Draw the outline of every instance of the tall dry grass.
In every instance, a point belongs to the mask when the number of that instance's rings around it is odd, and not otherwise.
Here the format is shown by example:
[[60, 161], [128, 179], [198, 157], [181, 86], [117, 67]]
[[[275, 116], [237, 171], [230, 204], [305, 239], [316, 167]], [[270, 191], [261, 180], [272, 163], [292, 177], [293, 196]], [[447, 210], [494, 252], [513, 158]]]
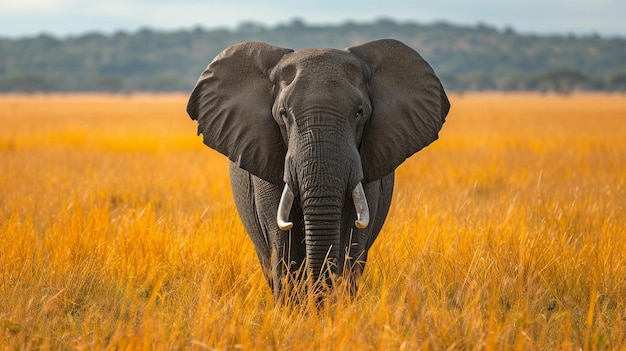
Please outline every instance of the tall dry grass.
[[203, 146], [184, 110], [185, 96], [0, 96], [0, 343], [3, 349], [312, 349], [335, 350], [378, 349], [620, 349], [626, 346], [626, 101], [623, 95], [582, 95], [562, 96], [471, 94], [451, 97], [453, 108], [438, 141], [399, 167], [391, 214], [372, 251], [357, 300], [339, 301], [319, 311], [306, 304], [292, 308], [275, 306], [257, 263], [256, 255], [239, 222], [231, 198], [226, 159]]

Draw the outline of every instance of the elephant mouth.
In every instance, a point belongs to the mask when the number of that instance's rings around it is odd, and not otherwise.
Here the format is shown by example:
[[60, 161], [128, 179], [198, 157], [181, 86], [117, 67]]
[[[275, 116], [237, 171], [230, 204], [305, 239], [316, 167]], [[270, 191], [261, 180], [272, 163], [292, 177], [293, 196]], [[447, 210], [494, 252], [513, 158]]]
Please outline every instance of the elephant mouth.
[[[278, 207], [276, 222], [279, 228], [284, 231], [290, 230], [293, 226], [293, 222], [289, 222], [289, 214], [290, 214], [294, 199], [294, 194], [287, 184], [285, 183]], [[361, 182], [359, 182], [352, 191], [352, 197], [357, 216], [355, 223], [355, 227], [362, 229], [367, 227], [369, 223], [369, 209], [363, 187]]]

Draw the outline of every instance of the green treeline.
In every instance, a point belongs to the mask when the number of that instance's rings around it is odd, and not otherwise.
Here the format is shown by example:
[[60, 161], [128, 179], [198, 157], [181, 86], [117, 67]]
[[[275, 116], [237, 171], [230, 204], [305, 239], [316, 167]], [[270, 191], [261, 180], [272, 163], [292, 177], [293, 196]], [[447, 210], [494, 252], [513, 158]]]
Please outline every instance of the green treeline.
[[429, 61], [443, 81], [447, 90], [498, 90], [511, 91], [532, 90], [566, 92], [574, 90], [626, 90], [626, 38], [618, 37], [608, 38], [595, 35], [583, 36], [544, 36], [520, 34], [511, 29], [499, 30], [486, 25], [458, 26], [445, 23], [428, 24], [402, 23], [384, 19], [371, 23], [350, 22], [334, 26], [313, 26], [296, 19], [285, 25], [267, 27], [250, 22], [241, 24], [236, 30], [195, 28], [190, 30], [165, 32], [146, 29], [134, 33], [120, 32], [110, 35], [96, 33], [60, 38], [45, 35], [16, 39], [0, 39], [0, 92], [76, 92], [80, 91], [111, 92], [149, 91], [160, 92], [191, 90], [198, 76], [214, 56], [229, 45], [246, 40], [264, 41], [276, 45], [298, 49], [308, 47], [332, 47], [340, 49], [378, 38], [393, 38], [403, 41], [417, 50]]

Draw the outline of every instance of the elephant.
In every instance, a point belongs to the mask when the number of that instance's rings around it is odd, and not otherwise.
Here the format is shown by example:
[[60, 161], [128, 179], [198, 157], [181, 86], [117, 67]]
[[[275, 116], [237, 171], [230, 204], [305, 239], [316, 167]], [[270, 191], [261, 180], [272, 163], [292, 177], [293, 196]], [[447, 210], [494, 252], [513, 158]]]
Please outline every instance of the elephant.
[[308, 289], [323, 286], [325, 291], [333, 291], [337, 280], [348, 281], [351, 294], [355, 293], [366, 263], [369, 250], [380, 232], [390, 207], [394, 184], [394, 171], [404, 160], [436, 140], [450, 108], [449, 100], [440, 81], [431, 67], [415, 50], [395, 39], [380, 39], [344, 49], [309, 48], [296, 51], [260, 42], [244, 42], [230, 46], [214, 58], [199, 78], [188, 100], [187, 113], [197, 124], [204, 143], [229, 158], [229, 172], [234, 201], [241, 221], [254, 246], [265, 277], [276, 299], [304, 279], [312, 282]]

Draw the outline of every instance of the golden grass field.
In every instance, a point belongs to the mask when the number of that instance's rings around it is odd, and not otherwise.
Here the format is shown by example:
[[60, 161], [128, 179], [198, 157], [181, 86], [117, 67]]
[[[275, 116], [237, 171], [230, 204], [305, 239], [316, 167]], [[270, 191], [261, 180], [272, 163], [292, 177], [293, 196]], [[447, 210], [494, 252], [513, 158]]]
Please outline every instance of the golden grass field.
[[626, 95], [573, 94], [569, 96], [483, 93], [451, 96], [452, 110], [437, 142], [414, 156], [399, 168], [391, 212], [370, 256], [357, 299], [351, 302], [340, 299], [319, 311], [307, 304], [294, 307], [276, 306], [262, 275], [254, 250], [238, 219], [231, 197], [226, 158], [205, 147], [185, 111], [186, 95], [103, 96], [99, 95], [0, 96], [0, 345], [2, 349], [98, 349], [391, 350], [465, 350], [626, 349]]

